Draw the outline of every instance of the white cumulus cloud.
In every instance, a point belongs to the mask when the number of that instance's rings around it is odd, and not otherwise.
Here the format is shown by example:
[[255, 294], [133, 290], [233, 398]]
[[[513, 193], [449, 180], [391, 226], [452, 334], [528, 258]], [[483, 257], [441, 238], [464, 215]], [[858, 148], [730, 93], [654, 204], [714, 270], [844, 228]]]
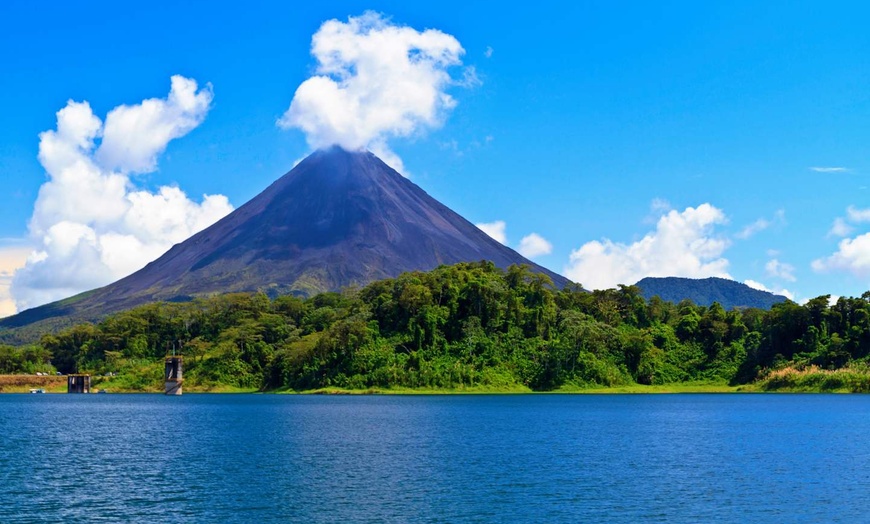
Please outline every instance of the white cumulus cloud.
[[506, 225], [505, 221], [499, 221], [501, 220], [488, 223], [478, 223], [474, 225], [480, 229], [497, 241], [502, 244], [507, 245], [506, 229]]
[[18, 269], [12, 278], [11, 292], [19, 311], [112, 282], [139, 269], [179, 242], [210, 225], [233, 210], [223, 195], [204, 195], [201, 202], [191, 201], [180, 188], [164, 186], [153, 193], [135, 186], [130, 174], [156, 170], [157, 159], [171, 140], [185, 135], [200, 124], [208, 112], [213, 95], [210, 85], [200, 90], [194, 80], [173, 75], [169, 95], [163, 99], [149, 99], [135, 105], [117, 107], [108, 113], [105, 123], [96, 116], [87, 102], [70, 101], [57, 114], [57, 128], [40, 134], [39, 159], [49, 178], [40, 189], [29, 225], [31, 240], [34, 246], [23, 268]]
[[828, 257], [814, 260], [810, 265], [816, 272], [845, 271], [862, 278], [870, 275], [870, 233], [865, 233], [854, 238], [845, 238], [839, 242], [837, 251]]
[[449, 68], [460, 65], [464, 50], [455, 37], [435, 29], [417, 30], [410, 27], [395, 25], [378, 13], [368, 12], [344, 22], [335, 19], [324, 22], [312, 38], [311, 53], [317, 61], [316, 74], [306, 80], [297, 88], [289, 108], [278, 121], [280, 128], [301, 128], [311, 147], [318, 148], [339, 145], [348, 150], [368, 148], [396, 169], [402, 171], [402, 162], [387, 146], [388, 139], [395, 137], [407, 137], [442, 124], [447, 112], [456, 105], [456, 100], [445, 91], [450, 85], [460, 84], [473, 85], [476, 80], [473, 69], [465, 70], [463, 80], [454, 81], [448, 73]]
[[[811, 264], [812, 269], [817, 272], [845, 271], [862, 279], [870, 275], [870, 233], [863, 233], [851, 238], [844, 238], [839, 242], [837, 251], [830, 256], [814, 260]], [[828, 233], [828, 236], [849, 237], [857, 228], [852, 224], [859, 225], [870, 221], [870, 208], [859, 208], [850, 205], [846, 210], [846, 217], [837, 217]]]
[[569, 264], [564, 268], [564, 274], [572, 280], [592, 289], [612, 288], [618, 284], [632, 284], [647, 276], [675, 276], [697, 278], [714, 276], [731, 278], [727, 271], [729, 261], [721, 256], [729, 245], [729, 241], [715, 234], [715, 226], [727, 223], [726, 215], [719, 209], [705, 202], [695, 208], [689, 207], [681, 212], [672, 210], [660, 217], [654, 231], [648, 233], [639, 241], [629, 244], [614, 242], [609, 239], [588, 242], [570, 254]]
[[115, 108], [106, 115], [101, 145], [96, 152], [96, 158], [103, 168], [125, 172], [144, 173], [153, 171], [156, 167], [158, 155], [164, 151], [169, 141], [185, 135], [202, 123], [209, 109], [213, 97], [210, 85], [199, 91], [196, 81], [175, 74], [171, 79], [171, 91], [166, 99], [149, 99], [133, 106], [123, 105]]
[[10, 245], [8, 246], [0, 246], [0, 318], [14, 314], [16, 310], [15, 302], [12, 297], [10, 288], [13, 276], [16, 271], [25, 265], [27, 258], [30, 253], [30, 249], [19, 245]]
[[519, 253], [528, 258], [533, 258], [544, 255], [550, 254], [552, 251], [552, 244], [544, 238], [536, 233], [531, 233], [521, 239], [518, 249]]

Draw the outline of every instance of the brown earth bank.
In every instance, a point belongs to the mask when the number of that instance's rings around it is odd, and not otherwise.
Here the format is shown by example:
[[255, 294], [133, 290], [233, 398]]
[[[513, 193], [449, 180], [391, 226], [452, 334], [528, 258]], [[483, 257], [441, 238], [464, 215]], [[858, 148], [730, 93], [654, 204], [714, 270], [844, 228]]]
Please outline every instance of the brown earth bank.
[[54, 375], [44, 376], [40, 376], [24, 374], [18, 374], [14, 375], [0, 375], [0, 392], [4, 393], [27, 392], [31, 389], [43, 388], [47, 392], [66, 392], [67, 380], [67, 376], [58, 376]]

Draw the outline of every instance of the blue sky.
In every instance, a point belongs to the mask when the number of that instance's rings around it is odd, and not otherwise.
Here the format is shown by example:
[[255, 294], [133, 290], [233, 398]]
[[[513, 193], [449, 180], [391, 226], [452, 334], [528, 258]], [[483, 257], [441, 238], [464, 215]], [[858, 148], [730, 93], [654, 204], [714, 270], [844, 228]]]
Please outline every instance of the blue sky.
[[[384, 14], [389, 24], [450, 34], [462, 47], [461, 63], [442, 68], [455, 80], [440, 87], [456, 104], [441, 108], [437, 124], [418, 125], [410, 136], [385, 140], [415, 183], [474, 223], [504, 222], [505, 242], [515, 248], [532, 232], [547, 242], [536, 242], [535, 261], [593, 288], [650, 275], [725, 276], [775, 290], [787, 289], [798, 301], [823, 294], [859, 295], [870, 288], [870, 166], [867, 161], [870, 87], [868, 8], [860, 3], [738, 2], [715, 6], [694, 2], [545, 2], [512, 10], [497, 2], [330, 2], [320, 5], [279, 2], [153, 2], [138, 6], [86, 1], [48, 8], [14, 0], [0, 6], [0, 179], [5, 199], [0, 209], [0, 303], [11, 312], [10, 281], [19, 277], [19, 289], [40, 289], [18, 307], [98, 284], [106, 277], [71, 273], [64, 283], [53, 282], [58, 273], [34, 270], [12, 277], [28, 253], [43, 251], [53, 214], [35, 210], [40, 187], [52, 178], [38, 158], [40, 133], [57, 129], [57, 114], [70, 100], [89, 103], [92, 114], [104, 122], [112, 108], [168, 97], [173, 74], [192, 80], [208, 109], [195, 115], [195, 122], [156, 151], [154, 168], [126, 172], [127, 193], [160, 194], [160, 187], [176, 187], [187, 195], [183, 206], [202, 206], [203, 195], [222, 195], [237, 208], [291, 168], [312, 149], [301, 129], [276, 126], [302, 83], [317, 73], [318, 62], [311, 54], [312, 37], [328, 19], [345, 22], [370, 10]], [[69, 183], [57, 198], [76, 199], [77, 183]], [[197, 207], [197, 221], [212, 216]]]

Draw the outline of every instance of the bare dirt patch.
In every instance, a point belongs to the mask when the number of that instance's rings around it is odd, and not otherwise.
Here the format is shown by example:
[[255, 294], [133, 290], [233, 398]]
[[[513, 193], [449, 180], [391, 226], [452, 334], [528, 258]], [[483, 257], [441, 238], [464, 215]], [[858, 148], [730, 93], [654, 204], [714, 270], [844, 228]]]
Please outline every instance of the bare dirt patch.
[[34, 389], [41, 388], [47, 391], [66, 391], [67, 376], [42, 376], [18, 374], [19, 375], [0, 375], [0, 392], [8, 393], [13, 392], [26, 392], [30, 389]]

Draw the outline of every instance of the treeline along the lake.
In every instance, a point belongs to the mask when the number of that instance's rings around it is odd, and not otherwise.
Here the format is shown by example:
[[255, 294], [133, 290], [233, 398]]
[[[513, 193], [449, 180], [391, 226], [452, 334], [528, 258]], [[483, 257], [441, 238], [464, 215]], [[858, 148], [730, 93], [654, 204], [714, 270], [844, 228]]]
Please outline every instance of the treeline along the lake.
[[[118, 385], [128, 389], [158, 389], [162, 375], [162, 358], [171, 350], [185, 355], [185, 381], [192, 386], [307, 390], [321, 388], [470, 388], [551, 390], [603, 386], [709, 381], [742, 384], [768, 380], [773, 387], [783, 386], [782, 380], [806, 380], [806, 369], [825, 376], [830, 388], [867, 389], [867, 363], [870, 353], [870, 292], [859, 298], [841, 298], [831, 306], [827, 295], [800, 305], [786, 301], [768, 310], [750, 309], [726, 311], [718, 304], [703, 308], [687, 301], [675, 304], [656, 298], [646, 301], [634, 285], [587, 293], [578, 286], [556, 291], [547, 277], [516, 265], [504, 271], [487, 262], [443, 266], [432, 271], [409, 273], [341, 293], [323, 293], [307, 299], [286, 295], [271, 299], [265, 294], [227, 294], [185, 303], [153, 303], [114, 315], [95, 325], [83, 324], [43, 337], [38, 346], [0, 347], [0, 373], [52, 368], [62, 372], [118, 373]], [[849, 370], [845, 375], [824, 374], [833, 369]]]

